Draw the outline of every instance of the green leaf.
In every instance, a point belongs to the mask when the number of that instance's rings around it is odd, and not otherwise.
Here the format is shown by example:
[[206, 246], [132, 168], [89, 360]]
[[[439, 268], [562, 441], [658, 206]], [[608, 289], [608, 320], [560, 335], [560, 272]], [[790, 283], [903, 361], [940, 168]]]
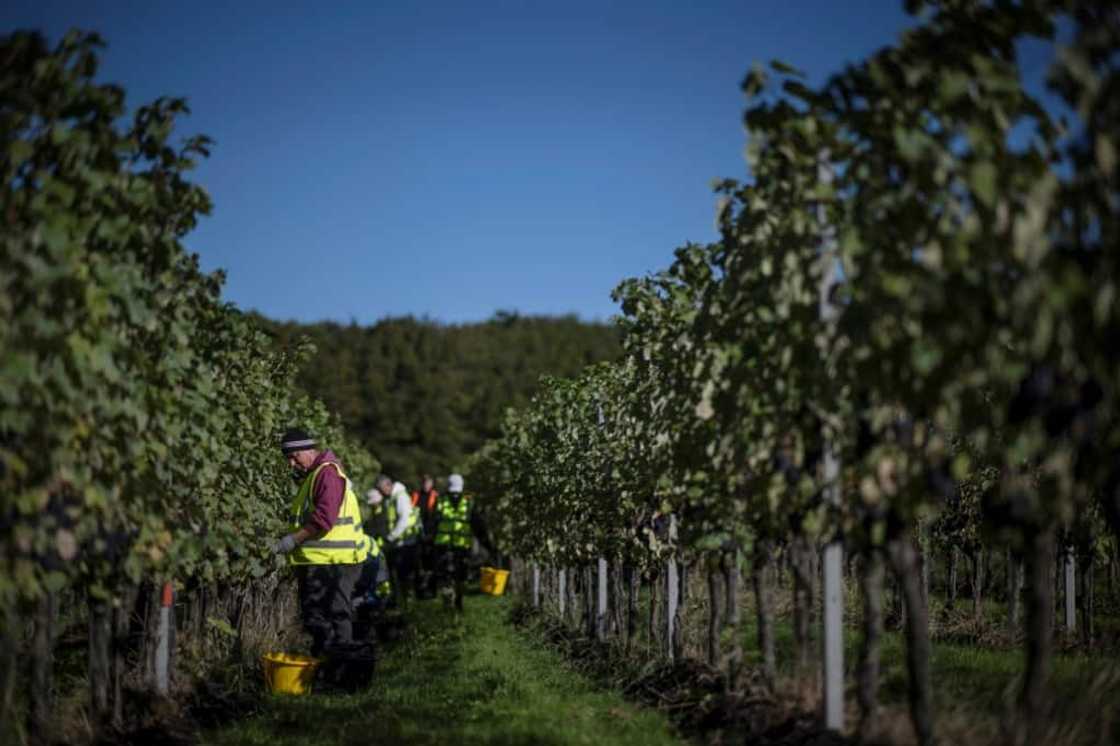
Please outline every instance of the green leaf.
[[994, 208], [997, 196], [997, 169], [993, 163], [986, 161], [978, 161], [971, 166], [969, 172], [969, 184], [972, 191], [982, 205], [990, 209]]

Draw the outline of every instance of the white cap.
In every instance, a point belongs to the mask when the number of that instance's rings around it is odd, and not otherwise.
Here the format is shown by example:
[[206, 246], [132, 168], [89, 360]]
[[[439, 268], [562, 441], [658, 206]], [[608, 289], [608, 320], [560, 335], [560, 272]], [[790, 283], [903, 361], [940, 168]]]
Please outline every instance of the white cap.
[[464, 484], [463, 477], [458, 474], [450, 474], [448, 481], [448, 492], [461, 493], [463, 490]]

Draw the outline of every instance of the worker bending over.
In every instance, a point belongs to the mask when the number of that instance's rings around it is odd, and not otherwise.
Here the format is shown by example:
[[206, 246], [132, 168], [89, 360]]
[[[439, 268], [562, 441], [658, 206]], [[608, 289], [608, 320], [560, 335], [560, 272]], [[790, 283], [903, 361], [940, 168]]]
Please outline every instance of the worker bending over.
[[363, 533], [358, 500], [338, 458], [329, 450], [318, 450], [316, 442], [304, 429], [291, 429], [282, 436], [280, 447], [300, 485], [290, 509], [290, 532], [273, 544], [273, 552], [286, 556], [297, 575], [300, 610], [304, 628], [312, 637], [311, 655], [319, 657], [330, 645], [351, 643], [354, 611], [351, 598], [365, 561], [376, 549], [372, 540]]

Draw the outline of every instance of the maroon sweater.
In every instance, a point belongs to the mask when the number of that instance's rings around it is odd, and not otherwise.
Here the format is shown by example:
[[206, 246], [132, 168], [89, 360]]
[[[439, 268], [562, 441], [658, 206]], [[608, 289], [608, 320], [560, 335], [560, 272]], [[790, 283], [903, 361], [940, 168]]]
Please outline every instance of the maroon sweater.
[[[318, 534], [326, 533], [333, 527], [338, 518], [345, 492], [345, 481], [340, 475], [337, 469], [328, 467], [321, 471], [310, 489], [313, 508], [303, 528]], [[314, 461], [310, 469], [311, 473], [322, 464], [330, 462], [342, 467], [341, 461], [331, 450], [324, 450]]]

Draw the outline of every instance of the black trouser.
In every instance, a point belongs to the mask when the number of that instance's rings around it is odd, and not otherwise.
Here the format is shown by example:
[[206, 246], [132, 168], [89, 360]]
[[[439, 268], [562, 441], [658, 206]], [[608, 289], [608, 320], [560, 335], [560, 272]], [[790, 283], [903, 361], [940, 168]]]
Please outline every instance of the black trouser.
[[319, 656], [327, 646], [337, 643], [348, 643], [352, 641], [353, 608], [351, 598], [362, 569], [362, 564], [335, 564], [331, 565], [297, 565], [298, 589], [302, 622], [305, 630], [312, 636], [312, 656]]
[[436, 592], [439, 552], [435, 546], [429, 541], [424, 541], [421, 545], [421, 563], [422, 569], [418, 584], [422, 591], [424, 597], [433, 598]]
[[401, 599], [406, 598], [411, 588], [415, 596], [420, 597], [420, 579], [418, 568], [420, 545], [415, 541], [410, 544], [387, 547], [386, 551], [392, 572], [392, 586], [394, 597]]
[[462, 610], [467, 572], [467, 561], [470, 553], [470, 549], [441, 546], [436, 548], [439, 553], [438, 570], [438, 582], [441, 588], [453, 584], [453, 596], [456, 609]]
[[369, 557], [362, 563], [358, 581], [354, 590], [354, 597], [359, 598], [366, 598], [374, 596], [381, 578], [383, 558], [381, 554]]

